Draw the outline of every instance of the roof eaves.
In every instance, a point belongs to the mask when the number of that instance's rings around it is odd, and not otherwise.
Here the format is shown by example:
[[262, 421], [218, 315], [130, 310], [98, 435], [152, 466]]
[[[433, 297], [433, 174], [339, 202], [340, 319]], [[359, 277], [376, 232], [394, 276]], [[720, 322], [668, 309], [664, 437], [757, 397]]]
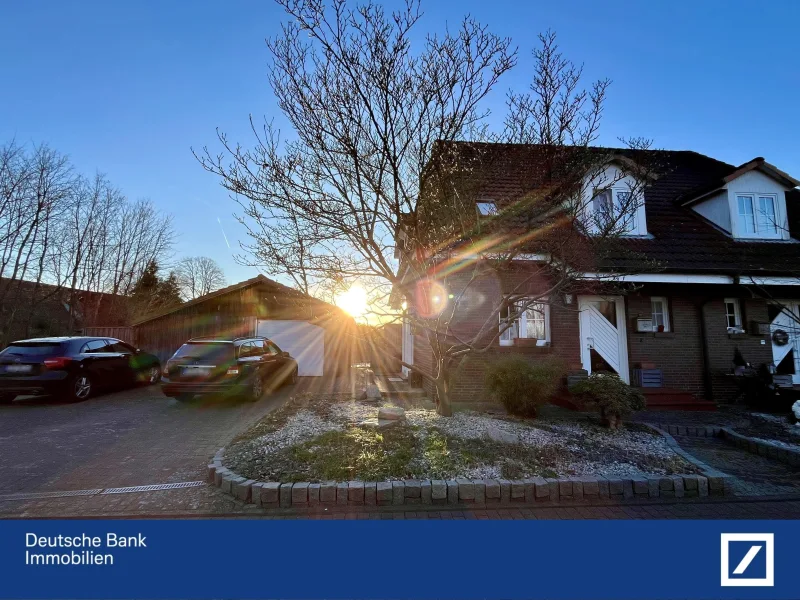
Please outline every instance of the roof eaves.
[[270, 279], [259, 273], [257, 276], [246, 280], [220, 289], [210, 293], [188, 301], [173, 307], [147, 316], [134, 322], [132, 326], [137, 326], [142, 324], [168, 315], [178, 311], [207, 301], [214, 298], [261, 283], [266, 283], [277, 286], [284, 289], [280, 291], [288, 290], [295, 294], [304, 294]]

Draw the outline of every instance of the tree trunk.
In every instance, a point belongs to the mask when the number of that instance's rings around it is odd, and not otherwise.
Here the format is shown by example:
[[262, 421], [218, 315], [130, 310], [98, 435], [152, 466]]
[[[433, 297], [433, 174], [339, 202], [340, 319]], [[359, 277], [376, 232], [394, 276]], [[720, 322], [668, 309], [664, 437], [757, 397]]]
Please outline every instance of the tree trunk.
[[435, 381], [436, 389], [437, 414], [448, 417], [452, 416], [452, 408], [450, 395], [449, 376], [449, 369], [444, 368], [441, 370], [440, 377]]

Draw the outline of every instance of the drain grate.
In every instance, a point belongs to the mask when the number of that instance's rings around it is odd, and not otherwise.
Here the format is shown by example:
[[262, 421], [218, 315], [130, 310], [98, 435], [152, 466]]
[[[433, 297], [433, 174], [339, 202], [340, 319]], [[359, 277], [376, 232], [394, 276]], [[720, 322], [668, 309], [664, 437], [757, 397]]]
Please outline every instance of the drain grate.
[[190, 482], [185, 482], [162, 484], [157, 484], [138, 486], [115, 488], [109, 488], [102, 491], [102, 494], [112, 494], [129, 493], [153, 491], [188, 488], [197, 487], [204, 485], [205, 481], [194, 481]]
[[51, 492], [23, 493], [4, 495], [0, 495], [0, 501], [26, 500], [35, 499], [41, 499], [67, 497], [78, 496], [87, 496], [99, 494], [104, 490], [100, 489], [92, 489], [88, 490], [57, 491]]
[[0, 495], [0, 502], [7, 501], [17, 501], [67, 497], [130, 493], [154, 491], [199, 487], [205, 485], [205, 481], [191, 481], [189, 482], [184, 482], [125, 487], [112, 488], [46, 492], [21, 493], [6, 495]]

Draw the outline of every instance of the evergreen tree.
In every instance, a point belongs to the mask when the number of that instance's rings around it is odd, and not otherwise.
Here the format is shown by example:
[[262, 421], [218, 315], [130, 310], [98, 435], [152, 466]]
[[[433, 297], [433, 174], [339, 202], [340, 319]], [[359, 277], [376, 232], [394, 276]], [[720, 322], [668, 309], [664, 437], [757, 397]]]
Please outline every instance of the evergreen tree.
[[172, 271], [166, 278], [159, 277], [159, 267], [156, 261], [152, 260], [148, 264], [134, 285], [131, 294], [134, 314], [135, 318], [139, 318], [152, 312], [173, 307], [181, 303], [180, 290], [177, 277]]

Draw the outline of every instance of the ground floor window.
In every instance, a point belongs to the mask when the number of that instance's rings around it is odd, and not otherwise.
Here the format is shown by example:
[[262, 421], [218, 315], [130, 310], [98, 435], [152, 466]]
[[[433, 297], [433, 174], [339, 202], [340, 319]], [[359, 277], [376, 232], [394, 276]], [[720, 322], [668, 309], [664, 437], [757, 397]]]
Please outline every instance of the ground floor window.
[[743, 331], [742, 324], [740, 301], [736, 298], [726, 298], [724, 300], [726, 316], [727, 333], [738, 333]]
[[[536, 345], [542, 346], [548, 344], [550, 340], [549, 304], [542, 302], [531, 302], [523, 298], [513, 303], [505, 305], [501, 310], [499, 315], [501, 332], [500, 339], [500, 345], [513, 345], [515, 339], [519, 338], [536, 340]], [[512, 319], [510, 326], [506, 327], [510, 319]]]
[[670, 327], [667, 300], [665, 297], [651, 297], [652, 317], [652, 323], [653, 331], [660, 332], [665, 332], [670, 331]]

